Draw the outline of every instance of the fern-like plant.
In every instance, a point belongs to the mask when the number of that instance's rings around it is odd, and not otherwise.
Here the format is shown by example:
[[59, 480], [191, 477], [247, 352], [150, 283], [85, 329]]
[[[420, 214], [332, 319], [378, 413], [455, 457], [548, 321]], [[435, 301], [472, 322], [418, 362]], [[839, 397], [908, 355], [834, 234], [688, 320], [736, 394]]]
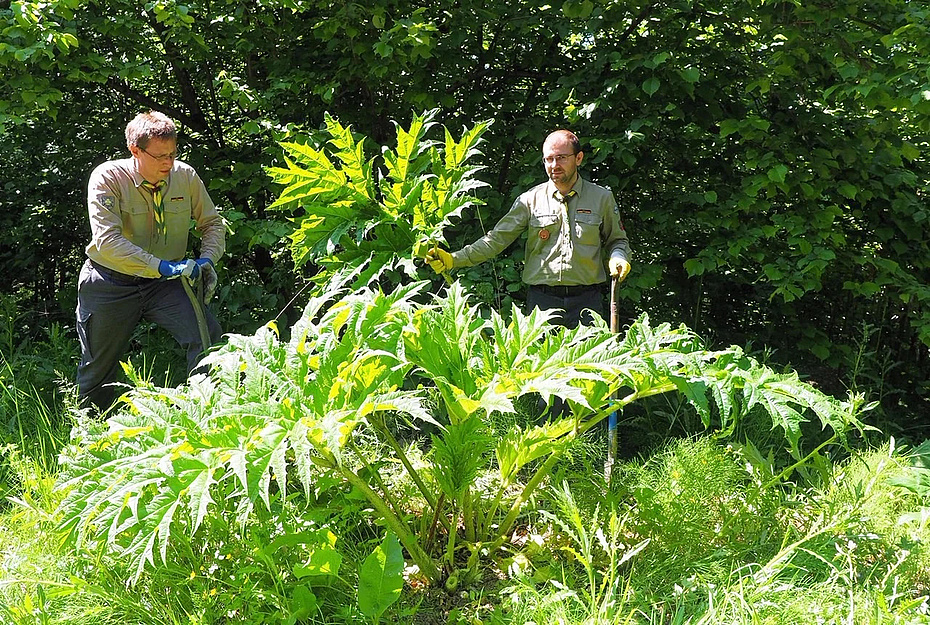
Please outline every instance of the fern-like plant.
[[385, 146], [374, 156], [367, 156], [365, 142], [331, 116], [325, 118], [326, 142], [319, 147], [297, 142], [283, 142], [285, 167], [267, 167], [273, 181], [286, 186], [271, 207], [290, 211], [295, 227], [291, 240], [291, 251], [296, 264], [300, 266], [312, 261], [324, 269], [316, 278], [323, 283], [339, 271], [357, 272], [356, 286], [363, 285], [386, 270], [395, 269], [410, 277], [416, 272], [415, 258], [421, 257], [430, 246], [442, 240], [442, 228], [465, 208], [480, 201], [471, 193], [486, 184], [475, 177], [481, 167], [469, 164], [491, 122], [482, 122], [465, 131], [457, 141], [446, 128], [442, 142], [426, 138], [438, 111], [434, 110], [414, 118], [408, 130], [396, 125], [396, 144], [393, 148]]

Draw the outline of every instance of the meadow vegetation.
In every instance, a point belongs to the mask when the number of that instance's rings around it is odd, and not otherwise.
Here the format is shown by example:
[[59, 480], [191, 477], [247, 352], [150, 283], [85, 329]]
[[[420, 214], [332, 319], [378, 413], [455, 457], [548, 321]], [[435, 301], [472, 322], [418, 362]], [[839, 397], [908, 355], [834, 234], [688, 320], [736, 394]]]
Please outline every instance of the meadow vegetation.
[[[10, 311], [2, 342], [3, 462], [5, 499], [0, 526], [0, 614], [6, 623], [24, 624], [421, 623], [479, 624], [762, 623], [930, 623], [930, 445], [896, 440], [868, 424], [875, 405], [860, 388], [839, 399], [738, 345], [711, 349], [690, 329], [641, 315], [618, 335], [602, 323], [570, 330], [554, 326], [546, 313], [488, 308], [460, 282], [435, 285], [418, 259], [472, 199], [483, 124], [435, 142], [427, 138], [433, 125], [429, 112], [397, 131], [397, 142], [379, 153], [394, 173], [374, 184], [364, 143], [332, 117], [325, 148], [287, 142], [288, 166], [270, 171], [283, 185], [277, 209], [291, 212], [296, 226], [289, 240], [295, 259], [325, 268], [302, 313], [290, 327], [270, 321], [251, 333], [232, 333], [205, 358], [211, 371], [177, 384], [155, 382], [150, 367], [127, 364], [128, 390], [108, 419], [90, 416], [73, 405], [73, 345], [57, 326], [30, 331], [16, 322], [16, 297], [3, 298]], [[617, 411], [623, 434], [636, 431], [645, 443], [606, 468], [606, 422]], [[557, 397], [568, 409], [548, 410]]]

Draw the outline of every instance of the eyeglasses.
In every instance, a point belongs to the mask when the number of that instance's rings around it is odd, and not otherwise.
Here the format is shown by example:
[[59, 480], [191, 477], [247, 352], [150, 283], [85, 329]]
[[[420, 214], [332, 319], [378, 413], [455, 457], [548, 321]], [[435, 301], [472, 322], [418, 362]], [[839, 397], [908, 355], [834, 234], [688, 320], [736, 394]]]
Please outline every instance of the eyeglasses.
[[179, 154], [178, 149], [171, 152], [160, 155], [155, 155], [147, 151], [146, 149], [139, 146], [139, 149], [144, 152], [152, 158], [158, 161], [172, 161], [178, 158]]
[[542, 158], [543, 162], [548, 165], [556, 164], [561, 165], [565, 163], [567, 159], [574, 157], [577, 153], [572, 153], [570, 154], [559, 154]]

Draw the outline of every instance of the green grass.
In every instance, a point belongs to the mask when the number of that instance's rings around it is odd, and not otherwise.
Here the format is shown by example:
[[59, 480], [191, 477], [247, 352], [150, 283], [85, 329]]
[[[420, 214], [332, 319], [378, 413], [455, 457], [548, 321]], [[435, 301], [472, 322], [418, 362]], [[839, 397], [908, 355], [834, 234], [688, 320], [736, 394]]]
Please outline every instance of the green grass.
[[[927, 498], [898, 485], [915, 470], [907, 451], [887, 447], [859, 452], [834, 467], [833, 480], [818, 489], [788, 484], [764, 499], [756, 490], [738, 451], [707, 438], [677, 440], [642, 461], [629, 461], [617, 471], [609, 498], [591, 498], [597, 478], [578, 474], [576, 490], [571, 483], [547, 490], [538, 503], [547, 511], [534, 522], [542, 541], [524, 550], [524, 568], [486, 572], [483, 581], [439, 602], [411, 589], [384, 622], [601, 625], [627, 623], [777, 624], [795, 622], [852, 624], [928, 622], [928, 523], [921, 517]], [[155, 625], [225, 622], [221, 608], [242, 600], [242, 588], [231, 588], [222, 581], [249, 562], [249, 545], [237, 547], [218, 536], [208, 542], [244, 560], [227, 562], [225, 571], [209, 570], [210, 557], [181, 551], [169, 567], [158, 567], [129, 589], [119, 562], [66, 553], [53, 538], [51, 516], [60, 495], [54, 489], [54, 475], [37, 461], [13, 450], [7, 464], [16, 476], [17, 502], [0, 516], [0, 614], [11, 624], [149, 623]], [[352, 610], [338, 609], [336, 601], [309, 623], [357, 622]], [[347, 545], [347, 566], [368, 551]], [[339, 592], [347, 608], [354, 600], [344, 590]], [[205, 566], [191, 578], [190, 567]]]
[[[475, 625], [543, 625], [695, 624], [776, 625], [799, 622], [834, 624], [930, 623], [930, 449], [896, 447], [893, 440], [878, 448], [862, 448], [843, 458], [818, 457], [816, 470], [792, 472], [786, 480], [770, 480], [786, 461], [763, 450], [759, 438], [723, 441], [705, 435], [669, 440], [666, 422], [645, 437], [666, 443], [616, 466], [608, 484], [603, 477], [603, 438], [593, 431], [569, 451], [515, 527], [518, 537], [499, 558], [453, 592], [407, 584], [402, 599], [383, 616], [383, 623]], [[258, 525], [238, 526], [233, 519], [214, 519], [196, 535], [175, 543], [169, 562], [148, 568], [136, 585], [126, 585], [133, 574], [119, 558], [91, 550], [77, 553], [62, 546], [53, 514], [64, 494], [56, 489], [57, 457], [72, 427], [94, 426], [76, 415], [71, 383], [75, 353], [72, 339], [52, 328], [44, 339], [22, 340], [0, 336], [0, 415], [0, 485], [6, 498], [0, 512], [0, 622], [16, 625], [200, 625], [282, 622], [274, 615], [293, 598], [276, 567], [305, 563], [312, 555], [302, 548], [270, 556], [262, 551], [273, 537], [315, 531], [318, 518], [331, 521], [342, 560], [340, 573], [312, 587], [319, 607], [298, 624], [362, 623], [355, 594], [358, 567], [382, 536], [363, 500], [350, 490], [322, 489], [307, 509], [286, 500]], [[414, 516], [423, 508], [401, 464], [381, 462], [370, 467]], [[429, 461], [421, 441], [402, 439], [417, 467]], [[532, 404], [518, 410], [523, 426], [534, 420]], [[510, 425], [504, 419], [490, 426], [495, 435], [505, 433]], [[143, 364], [139, 381], [155, 370]]]

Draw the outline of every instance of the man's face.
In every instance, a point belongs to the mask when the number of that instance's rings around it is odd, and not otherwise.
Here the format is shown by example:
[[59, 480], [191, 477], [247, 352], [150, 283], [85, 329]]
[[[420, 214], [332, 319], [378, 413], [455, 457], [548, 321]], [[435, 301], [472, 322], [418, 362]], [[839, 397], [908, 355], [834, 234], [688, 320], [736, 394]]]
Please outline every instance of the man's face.
[[583, 152], [573, 153], [573, 148], [571, 142], [561, 137], [556, 136], [547, 140], [543, 147], [543, 160], [548, 177], [557, 185], [569, 185], [573, 184], [577, 175], [577, 167], [581, 164], [583, 157]]
[[137, 159], [139, 170], [143, 177], [150, 182], [156, 182], [166, 179], [174, 164], [174, 160], [177, 156], [177, 141], [172, 139], [165, 139], [155, 138], [150, 140], [144, 149], [138, 146], [129, 146], [133, 157]]

